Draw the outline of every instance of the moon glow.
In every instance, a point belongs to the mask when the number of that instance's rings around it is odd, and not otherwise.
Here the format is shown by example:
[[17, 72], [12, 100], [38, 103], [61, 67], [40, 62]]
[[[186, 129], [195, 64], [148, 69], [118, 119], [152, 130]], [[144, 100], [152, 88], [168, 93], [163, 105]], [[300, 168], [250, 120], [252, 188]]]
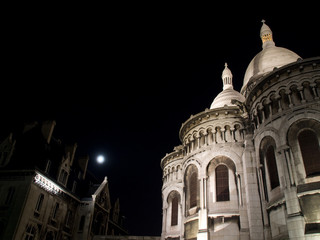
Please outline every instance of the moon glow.
[[98, 161], [96, 162], [100, 164], [104, 163], [105, 159], [103, 155], [99, 155], [96, 160]]

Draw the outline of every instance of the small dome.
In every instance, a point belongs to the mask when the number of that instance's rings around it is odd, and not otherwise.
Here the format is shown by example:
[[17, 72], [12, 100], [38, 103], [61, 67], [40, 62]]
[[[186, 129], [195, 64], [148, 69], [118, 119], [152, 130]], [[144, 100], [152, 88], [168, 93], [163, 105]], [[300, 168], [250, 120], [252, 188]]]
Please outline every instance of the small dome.
[[261, 36], [263, 50], [256, 55], [252, 60], [248, 66], [244, 76], [243, 85], [241, 92], [246, 86], [252, 77], [258, 76], [262, 74], [265, 74], [272, 71], [275, 67], [278, 68], [296, 61], [301, 57], [292, 51], [285, 48], [275, 46], [270, 28], [266, 25], [263, 19], [263, 24], [260, 31], [260, 38]]
[[223, 91], [218, 94], [212, 103], [210, 109], [219, 108], [226, 106], [238, 106], [235, 104], [231, 103], [232, 100], [236, 100], [242, 102], [246, 101], [245, 100], [244, 96], [238, 92], [233, 89], [232, 80], [232, 74], [230, 70], [227, 66], [227, 64], [225, 64], [225, 68], [222, 74], [223, 86]]
[[245, 100], [245, 97], [241, 94], [233, 89], [229, 88], [228, 88], [219, 93], [212, 103], [210, 109], [218, 108], [228, 106], [237, 106], [236, 104], [232, 104], [231, 102], [232, 100], [236, 100], [242, 102], [246, 101]]

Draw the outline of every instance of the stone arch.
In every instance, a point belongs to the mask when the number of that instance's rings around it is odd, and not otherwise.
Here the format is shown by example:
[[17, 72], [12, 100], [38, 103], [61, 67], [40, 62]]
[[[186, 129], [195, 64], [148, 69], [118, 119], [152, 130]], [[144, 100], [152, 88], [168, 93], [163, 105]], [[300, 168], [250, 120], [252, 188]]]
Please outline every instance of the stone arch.
[[234, 162], [235, 161], [232, 161], [229, 157], [223, 155], [219, 156], [216, 156], [211, 160], [207, 166], [207, 172], [211, 164], [214, 169], [216, 166], [220, 164], [224, 164], [228, 166], [228, 168], [229, 168], [234, 172], [236, 172], [236, 166]]
[[224, 126], [225, 132], [224, 137], [225, 135], [225, 142], [234, 142], [234, 131], [233, 131], [234, 129], [232, 125], [233, 124], [229, 124]]
[[285, 110], [289, 109], [290, 105], [290, 101], [288, 95], [289, 94], [287, 89], [280, 88], [278, 93], [280, 97], [281, 108], [284, 110]]
[[[296, 174], [298, 183], [305, 183], [309, 177], [308, 181], [312, 181], [310, 178], [312, 174], [308, 174], [308, 166], [305, 166], [306, 162], [304, 160], [303, 155], [301, 151], [301, 146], [299, 142], [298, 138], [303, 131], [310, 131], [314, 133], [315, 137], [318, 142], [318, 147], [320, 140], [320, 124], [319, 120], [305, 118], [301, 118], [291, 124], [288, 130], [286, 135], [289, 147], [290, 146], [293, 157], [293, 162], [296, 170]], [[317, 171], [319, 167], [317, 164], [315, 171]], [[320, 154], [318, 152], [318, 157]]]
[[242, 152], [244, 146], [243, 145], [240, 149], [242, 150], [230, 148], [220, 148], [220, 146], [214, 146], [211, 150], [211, 154], [206, 158], [202, 160], [202, 165], [203, 167], [201, 169], [200, 176], [205, 177], [209, 175], [207, 175], [207, 171], [209, 164], [213, 161], [211, 160], [216, 159], [220, 157], [228, 158], [227, 162], [231, 161], [230, 166], [234, 165], [234, 167], [232, 167], [232, 171], [234, 169], [235, 172], [242, 172], [242, 161], [240, 152]]
[[312, 89], [313, 84], [312, 83], [310, 80], [311, 79], [303, 79], [303, 81], [301, 83], [302, 91], [304, 99], [306, 102], [310, 102], [314, 100], [316, 96], [315, 93]]
[[289, 145], [289, 140], [288, 136], [289, 128], [290, 128], [297, 122], [306, 120], [310, 120], [314, 121], [319, 122], [319, 117], [320, 111], [316, 111], [311, 109], [309, 110], [311, 111], [305, 112], [305, 110], [301, 110], [301, 111], [289, 114], [284, 118], [283, 119], [277, 131], [279, 136], [281, 136], [281, 142], [279, 145], [279, 146], [284, 145]]
[[271, 114], [273, 115], [279, 112], [280, 107], [279, 105], [279, 101], [278, 101], [280, 96], [279, 95], [279, 94], [274, 91], [272, 91], [269, 96], [269, 99], [271, 103], [270, 102], [271, 106], [271, 112], [272, 110]]
[[196, 165], [192, 164], [188, 165], [185, 171], [184, 177], [185, 195], [185, 204], [186, 214], [187, 216], [196, 214], [199, 204], [199, 198], [200, 200], [199, 191], [200, 193], [199, 184], [199, 171]]
[[269, 201], [269, 193], [274, 189], [280, 186], [279, 171], [279, 166], [278, 162], [276, 158], [276, 151], [277, 147], [275, 139], [274, 139], [271, 135], [263, 137], [263, 138], [260, 142], [258, 154], [259, 154], [259, 173], [261, 177], [260, 181], [262, 181], [262, 189], [264, 197], [265, 200]]
[[254, 140], [255, 143], [256, 155], [257, 153], [256, 157], [259, 157], [259, 153], [258, 149], [260, 148], [261, 142], [265, 137], [270, 137], [275, 141], [275, 145], [278, 146], [284, 145], [280, 138], [281, 134], [276, 128], [270, 127], [266, 127], [263, 132], [257, 135], [256, 136]]
[[173, 190], [168, 194], [167, 201], [167, 207], [168, 205], [167, 212], [167, 219], [168, 227], [170, 227], [178, 225], [181, 220], [181, 211], [181, 196], [179, 192], [175, 190]]
[[223, 143], [224, 141], [223, 134], [223, 130], [224, 128], [220, 126], [216, 126], [215, 128], [216, 138], [216, 143]]
[[264, 118], [267, 119], [269, 118], [272, 113], [271, 113], [270, 109], [269, 104], [271, 104], [271, 100], [270, 102], [269, 98], [266, 97], [262, 99], [262, 103], [261, 103], [263, 107], [264, 114]]
[[239, 123], [235, 123], [237, 124], [234, 124], [234, 136], [235, 142], [239, 142], [243, 140], [242, 133], [241, 134], [242, 129], [241, 125]]
[[[224, 155], [218, 155], [213, 158], [209, 163], [206, 168], [207, 176], [207, 203], [210, 213], [216, 213], [230, 211], [238, 211], [238, 205], [239, 207], [238, 200], [239, 190], [237, 184], [236, 170], [236, 166], [233, 160], [228, 157]], [[227, 186], [223, 186], [228, 188], [228, 199], [222, 202], [218, 198], [219, 189], [217, 189], [221, 186], [217, 186], [217, 174], [216, 170], [223, 166], [227, 171]]]
[[205, 129], [204, 128], [200, 128], [198, 133], [199, 141], [199, 147], [201, 147], [205, 146], [206, 142], [205, 140], [207, 133]]
[[292, 84], [289, 85], [291, 86], [288, 86], [289, 89], [291, 93], [290, 92], [291, 97], [291, 101], [294, 106], [295, 104], [295, 106], [300, 104], [302, 99], [301, 100], [301, 96], [299, 90], [298, 90], [300, 86], [298, 85], [300, 84], [294, 83]]

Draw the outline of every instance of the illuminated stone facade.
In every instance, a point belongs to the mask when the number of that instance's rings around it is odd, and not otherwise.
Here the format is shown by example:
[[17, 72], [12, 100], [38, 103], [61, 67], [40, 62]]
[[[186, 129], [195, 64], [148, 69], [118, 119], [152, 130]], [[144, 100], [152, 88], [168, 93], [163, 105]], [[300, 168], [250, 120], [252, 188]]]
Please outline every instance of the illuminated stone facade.
[[52, 136], [55, 124], [54, 120], [41, 123], [33, 123], [25, 126], [22, 134], [11, 134], [0, 142], [0, 239], [56, 240], [61, 239], [88, 240], [94, 237], [108, 234], [123, 235], [127, 234], [126, 230], [118, 224], [118, 218], [112, 217], [120, 215], [119, 202], [116, 202], [116, 207], [111, 206], [107, 177], [100, 183], [87, 169], [89, 157], [76, 155], [77, 144], [67, 145]]
[[271, 29], [263, 22], [260, 33], [263, 50], [256, 55], [248, 66], [243, 82], [241, 94], [233, 89], [231, 71], [226, 65], [222, 74], [223, 90], [213, 101], [210, 108], [191, 117], [182, 124], [179, 135], [182, 143], [160, 161], [163, 172], [163, 185], [162, 189], [163, 207], [162, 239], [272, 239], [320, 239], [320, 117], [320, 57], [301, 59], [296, 53], [284, 48], [276, 47], [273, 41]]

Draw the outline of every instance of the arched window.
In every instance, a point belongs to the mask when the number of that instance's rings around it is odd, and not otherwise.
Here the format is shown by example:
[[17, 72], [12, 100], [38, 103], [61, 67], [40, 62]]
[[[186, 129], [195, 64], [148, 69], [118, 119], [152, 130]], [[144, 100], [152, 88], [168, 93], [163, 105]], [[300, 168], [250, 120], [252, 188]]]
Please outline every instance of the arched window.
[[273, 189], [279, 186], [279, 179], [278, 172], [277, 168], [275, 155], [274, 151], [274, 147], [271, 145], [267, 147], [266, 154], [266, 159], [268, 170], [270, 181], [271, 189]]
[[171, 218], [171, 226], [174, 226], [178, 224], [178, 203], [179, 199], [178, 196], [175, 196], [172, 200]]
[[310, 176], [320, 174], [320, 154], [319, 143], [316, 135], [313, 131], [309, 130], [304, 130], [299, 133], [298, 138], [301, 154], [302, 156], [307, 177]]
[[216, 200], [219, 201], [228, 201], [230, 200], [229, 191], [229, 185], [228, 172], [228, 168], [224, 165], [220, 165], [216, 167]]
[[67, 182], [68, 174], [63, 168], [60, 172], [59, 178], [59, 182], [63, 184], [64, 186]]
[[197, 173], [195, 172], [193, 173], [192, 174], [190, 178], [190, 186], [189, 184], [190, 190], [189, 188], [190, 192], [190, 208], [198, 206], [197, 205], [197, 185], [198, 179], [197, 181], [198, 176], [197, 178]]

